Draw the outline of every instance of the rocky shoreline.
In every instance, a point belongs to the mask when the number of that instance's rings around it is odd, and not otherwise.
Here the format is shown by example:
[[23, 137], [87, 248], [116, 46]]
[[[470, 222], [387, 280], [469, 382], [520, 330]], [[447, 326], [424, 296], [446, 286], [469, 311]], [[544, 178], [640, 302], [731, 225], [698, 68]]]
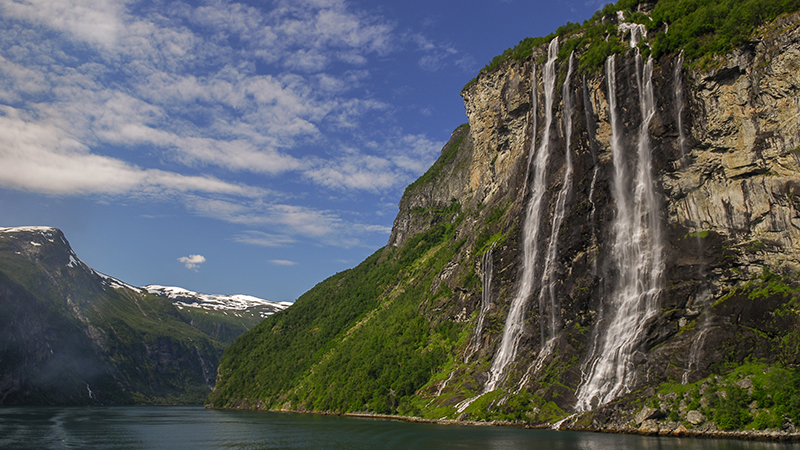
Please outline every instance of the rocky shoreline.
[[640, 427], [611, 425], [606, 427], [592, 427], [573, 424], [579, 417], [564, 421], [557, 428], [554, 424], [544, 423], [539, 424], [523, 422], [493, 421], [479, 421], [444, 419], [428, 419], [410, 416], [379, 414], [363, 412], [341, 413], [305, 411], [282, 409], [271, 409], [266, 411], [277, 412], [374, 419], [390, 420], [414, 423], [425, 423], [441, 425], [494, 426], [506, 426], [545, 430], [623, 434], [653, 436], [750, 440], [763, 441], [800, 441], [800, 433], [795, 430], [741, 430], [727, 431], [719, 430], [712, 424], [707, 424], [699, 428], [688, 429], [684, 424], [676, 422], [661, 422], [654, 420], [648, 420], [642, 423]]
[[[338, 415], [350, 417], [395, 420], [416, 423], [428, 423], [444, 425], [495, 426], [510, 426], [523, 427], [529, 429], [550, 429], [554, 431], [565, 431], [628, 434], [656, 436], [730, 439], [776, 441], [800, 441], [800, 433], [780, 430], [747, 430], [727, 431], [719, 430], [713, 425], [708, 425], [695, 429], [687, 429], [684, 424], [673, 422], [659, 422], [651, 420], [644, 423], [638, 428], [630, 426], [611, 426], [604, 428], [579, 426], [564, 423], [557, 427], [553, 424], [539, 424], [499, 421], [480, 421], [437, 419], [427, 419], [416, 417], [363, 413], [347, 413], [343, 414], [321, 413], [328, 415]], [[295, 411], [280, 411], [284, 412], [297, 412]]]

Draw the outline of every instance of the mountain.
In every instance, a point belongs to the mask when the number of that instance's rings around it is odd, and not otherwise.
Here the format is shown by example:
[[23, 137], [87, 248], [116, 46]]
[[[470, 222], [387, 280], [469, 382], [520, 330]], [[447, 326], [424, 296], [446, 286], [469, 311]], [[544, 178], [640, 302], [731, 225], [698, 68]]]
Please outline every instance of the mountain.
[[[214, 385], [217, 364], [225, 345], [261, 321], [262, 317], [287, 306], [245, 296], [206, 296], [173, 288], [137, 288], [92, 270], [77, 257], [61, 231], [47, 227], [0, 228], [0, 404], [73, 404], [202, 403]], [[147, 291], [182, 293], [175, 300], [151, 294]]]
[[168, 287], [156, 285], [147, 285], [141, 289], [153, 295], [169, 299], [180, 310], [180, 314], [192, 325], [215, 339], [219, 340], [226, 344], [230, 344], [239, 336], [259, 323], [265, 318], [290, 306], [292, 302], [274, 302], [243, 294], [229, 295], [207, 294], [195, 292], [178, 287]]
[[462, 90], [469, 123], [456, 129], [433, 167], [405, 190], [388, 244], [354, 268], [319, 283], [287, 310], [278, 312], [235, 341], [224, 353], [209, 406], [220, 408], [279, 409], [338, 413], [361, 412], [474, 421], [493, 420], [570, 428], [670, 434], [713, 433], [719, 430], [770, 429], [774, 435], [792, 433], [800, 420], [800, 224], [800, 96], [800, 16], [793, 2], [660, 1], [652, 3], [624, 0], [608, 6], [582, 25], [569, 24], [546, 38], [526, 39], [496, 59]]

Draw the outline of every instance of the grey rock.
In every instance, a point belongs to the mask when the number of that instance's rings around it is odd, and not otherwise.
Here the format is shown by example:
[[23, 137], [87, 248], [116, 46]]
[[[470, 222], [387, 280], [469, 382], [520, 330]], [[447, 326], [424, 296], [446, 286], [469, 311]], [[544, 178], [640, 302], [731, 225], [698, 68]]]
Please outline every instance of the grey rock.
[[690, 410], [686, 415], [686, 420], [693, 425], [698, 425], [705, 422], [706, 418], [703, 414], [696, 410]]
[[645, 406], [638, 412], [634, 418], [636, 424], [639, 425], [648, 420], [657, 417], [659, 414], [659, 410], [655, 408]]

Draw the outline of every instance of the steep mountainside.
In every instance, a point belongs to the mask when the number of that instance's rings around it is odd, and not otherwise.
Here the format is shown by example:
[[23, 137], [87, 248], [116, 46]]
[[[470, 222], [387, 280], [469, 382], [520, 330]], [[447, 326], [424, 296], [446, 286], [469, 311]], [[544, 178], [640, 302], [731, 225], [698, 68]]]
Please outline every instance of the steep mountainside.
[[[724, 56], [693, 49], [691, 64], [668, 43], [670, 22], [683, 34], [688, 21], [651, 21], [676, 2], [643, 3], [625, 0], [601, 12], [586, 27], [570, 27], [529, 47], [530, 57], [516, 57], [519, 49], [482, 72], [462, 90], [469, 123], [457, 129], [431, 169], [405, 191], [388, 245], [359, 266], [324, 281], [299, 299], [292, 309], [278, 313], [236, 341], [223, 356], [211, 404], [216, 407], [352, 412], [363, 411], [466, 420], [500, 420], [583, 428], [672, 433], [753, 428], [792, 431], [800, 416], [800, 278], [800, 191], [800, 14], [783, 15], [749, 33], [732, 34], [742, 45]], [[700, 35], [699, 42], [716, 42], [713, 36]], [[598, 48], [609, 50], [596, 63]]]
[[[259, 322], [269, 303], [261, 301], [254, 312], [251, 308], [226, 311], [210, 311], [184, 306], [179, 309], [173, 302], [94, 271], [79, 260], [59, 230], [45, 227], [0, 228], [0, 404], [115, 404], [138, 403], [201, 403], [214, 385], [216, 366], [225, 344]], [[198, 301], [189, 295], [184, 301]], [[275, 305], [274, 309], [283, 309], [285, 305]]]

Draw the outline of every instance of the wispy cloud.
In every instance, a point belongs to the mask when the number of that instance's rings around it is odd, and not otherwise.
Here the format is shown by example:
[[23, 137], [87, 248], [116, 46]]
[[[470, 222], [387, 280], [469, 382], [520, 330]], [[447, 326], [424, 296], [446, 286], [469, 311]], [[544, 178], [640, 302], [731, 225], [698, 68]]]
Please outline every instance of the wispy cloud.
[[200, 264], [206, 262], [206, 258], [201, 255], [192, 254], [192, 255], [182, 257], [178, 258], [178, 261], [184, 264], [186, 268], [192, 270], [196, 271]]
[[406, 36], [408, 40], [417, 46], [418, 51], [424, 54], [418, 59], [418, 64], [423, 70], [432, 71], [437, 71], [441, 69], [448, 63], [450, 59], [459, 55], [459, 51], [451, 45], [444, 43], [436, 42], [419, 33], [412, 33]]
[[297, 241], [289, 236], [272, 234], [254, 230], [248, 230], [241, 233], [234, 235], [232, 239], [237, 242], [241, 243], [266, 247], [279, 247], [294, 243]]
[[297, 262], [286, 260], [274, 259], [269, 261], [273, 264], [275, 265], [286, 266], [293, 266], [298, 264]]
[[348, 148], [346, 152], [337, 157], [313, 164], [303, 173], [317, 184], [334, 189], [353, 189], [377, 192], [404, 185], [421, 175], [435, 160], [444, 142], [432, 140], [422, 135], [405, 135], [389, 141], [379, 142], [371, 141], [365, 142], [361, 148]]
[[[194, 214], [268, 230], [242, 232], [233, 240], [263, 246], [290, 245], [302, 237], [336, 245], [356, 245], [360, 238], [351, 230], [366, 226], [343, 219], [340, 212], [303, 205], [297, 198], [282, 192], [277, 177], [284, 176], [324, 189], [378, 193], [397, 188], [417, 177], [435, 158], [442, 143], [423, 136], [394, 131], [384, 143], [364, 131], [364, 121], [377, 113], [391, 115], [391, 106], [360, 89], [372, 76], [365, 65], [369, 58], [386, 55], [411, 42], [429, 71], [458, 53], [450, 46], [436, 43], [419, 34], [399, 33], [394, 22], [356, 10], [345, 0], [277, 0], [269, 10], [221, 0], [197, 6], [179, 0], [155, 6], [131, 0], [0, 0], [0, 135], [0, 187], [47, 194], [140, 197], [176, 200]], [[359, 136], [357, 142], [335, 138], [343, 133]]]

